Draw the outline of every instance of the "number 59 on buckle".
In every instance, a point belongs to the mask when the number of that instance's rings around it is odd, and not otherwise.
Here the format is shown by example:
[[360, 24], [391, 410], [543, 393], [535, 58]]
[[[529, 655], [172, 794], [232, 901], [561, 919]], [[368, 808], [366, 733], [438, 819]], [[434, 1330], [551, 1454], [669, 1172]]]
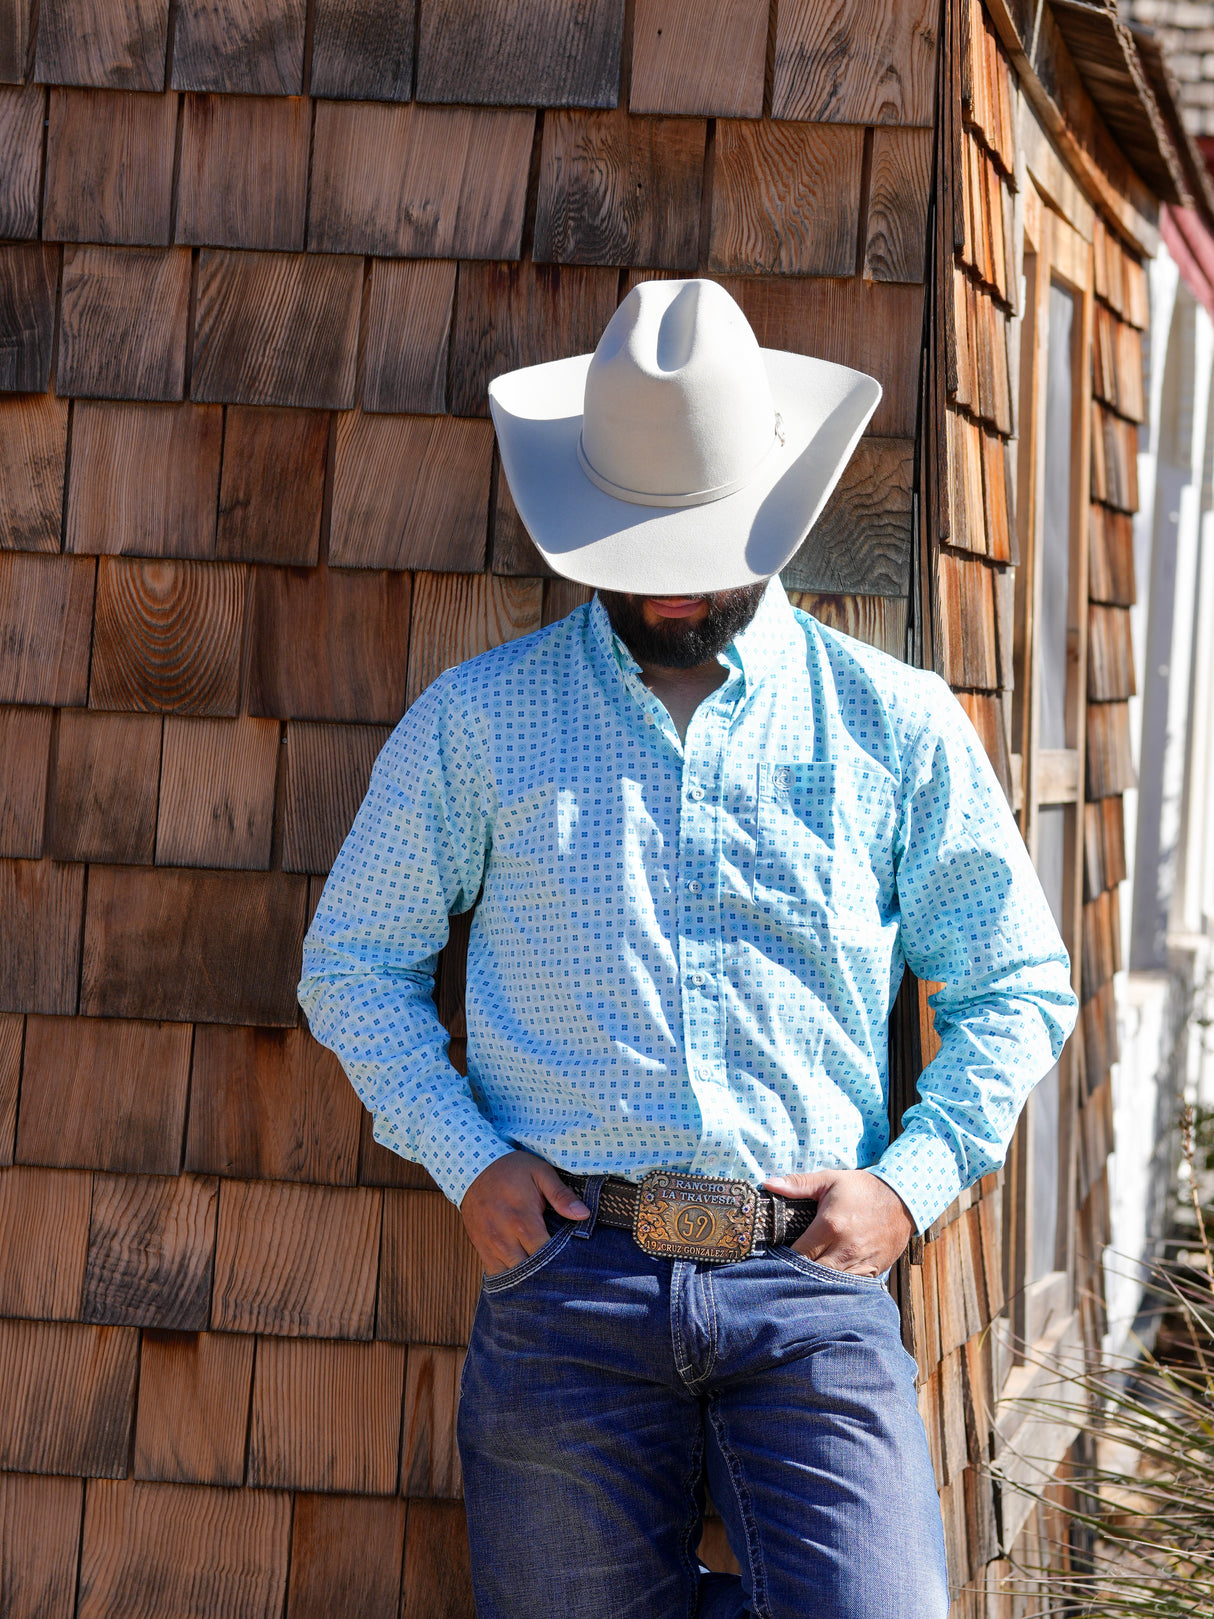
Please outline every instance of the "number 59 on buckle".
[[647, 1175], [640, 1184], [633, 1238], [642, 1250], [655, 1256], [690, 1259], [719, 1265], [747, 1258], [754, 1249], [758, 1206], [757, 1191], [746, 1182], [657, 1170]]

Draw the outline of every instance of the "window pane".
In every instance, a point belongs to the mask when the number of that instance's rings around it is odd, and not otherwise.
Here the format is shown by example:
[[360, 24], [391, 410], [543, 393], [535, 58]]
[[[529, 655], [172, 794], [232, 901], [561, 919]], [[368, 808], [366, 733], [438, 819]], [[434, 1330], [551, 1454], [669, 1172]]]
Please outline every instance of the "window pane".
[[1045, 426], [1044, 477], [1042, 494], [1043, 540], [1041, 610], [1039, 626], [1038, 678], [1040, 683], [1039, 746], [1048, 749], [1066, 748], [1066, 695], [1072, 469], [1072, 344], [1076, 307], [1074, 296], [1052, 283], [1049, 293]]
[[[1039, 1278], [1055, 1268], [1059, 1173], [1059, 1068], [1056, 1064], [1036, 1089], [1030, 1102], [1033, 1204], [1031, 1268], [1028, 1280]], [[1037, 822], [1037, 871], [1057, 924], [1062, 927], [1065, 871], [1066, 805], [1040, 807]]]

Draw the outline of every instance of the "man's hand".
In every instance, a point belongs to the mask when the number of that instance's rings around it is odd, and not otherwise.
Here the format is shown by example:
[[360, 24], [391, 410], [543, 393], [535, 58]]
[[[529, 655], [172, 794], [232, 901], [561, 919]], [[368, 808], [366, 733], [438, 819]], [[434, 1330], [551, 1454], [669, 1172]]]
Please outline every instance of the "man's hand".
[[466, 1229], [483, 1263], [487, 1275], [492, 1276], [518, 1264], [538, 1250], [550, 1237], [543, 1217], [546, 1203], [568, 1220], [586, 1219], [590, 1211], [547, 1162], [529, 1153], [517, 1150], [500, 1158], [479, 1174], [467, 1189], [459, 1209]]
[[791, 1246], [810, 1259], [834, 1269], [876, 1277], [886, 1271], [902, 1253], [915, 1229], [915, 1222], [900, 1197], [885, 1181], [863, 1170], [828, 1170], [773, 1178], [764, 1183], [764, 1190], [792, 1199], [817, 1201], [819, 1207], [811, 1224]]

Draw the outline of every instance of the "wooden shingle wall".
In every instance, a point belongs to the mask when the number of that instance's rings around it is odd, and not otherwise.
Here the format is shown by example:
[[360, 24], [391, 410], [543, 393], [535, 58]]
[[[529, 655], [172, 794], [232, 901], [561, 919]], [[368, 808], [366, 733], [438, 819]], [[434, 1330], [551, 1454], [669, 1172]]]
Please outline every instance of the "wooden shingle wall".
[[[925, 544], [921, 579], [930, 610], [922, 616], [921, 657], [946, 678], [971, 716], [1009, 798], [1021, 810], [1020, 739], [1012, 734], [1014, 687], [1038, 678], [1017, 641], [1018, 532], [1034, 515], [1017, 512], [1018, 373], [1022, 365], [1017, 183], [1020, 87], [1006, 46], [1008, 9], [974, 0], [946, 0], [941, 65], [928, 376], [924, 397]], [[1113, 1146], [1110, 1067], [1118, 1059], [1113, 975], [1120, 965], [1119, 886], [1126, 872], [1121, 792], [1135, 783], [1130, 759], [1128, 699], [1134, 694], [1129, 609], [1135, 598], [1131, 519], [1136, 506], [1137, 426], [1144, 418], [1142, 342], [1148, 315], [1144, 264], [1067, 177], [1092, 241], [1094, 306], [1090, 357], [1078, 343], [1076, 366], [1091, 367], [1091, 464], [1074, 468], [1089, 518], [1081, 612], [1086, 622], [1086, 726], [1080, 726], [1083, 911], [1078, 934], [1082, 1013], [1074, 1048], [1075, 1093], [1065, 1097], [1060, 1174], [1064, 1191], [1073, 1175], [1073, 1239], [1069, 1294], [1076, 1316], [1054, 1327], [1054, 1339], [1096, 1355], [1104, 1328], [1102, 1254], [1110, 1235], [1106, 1161]], [[1008, 1216], [1017, 1217], [1016, 1143], [1008, 1168], [970, 1188], [926, 1236], [922, 1266], [900, 1266], [909, 1341], [920, 1367], [920, 1404], [934, 1452], [949, 1547], [954, 1619], [1022, 1619], [1037, 1606], [1007, 1584], [1010, 1550], [1025, 1567], [1058, 1538], [1050, 1513], [995, 1494], [987, 1468], [1008, 1441], [992, 1434], [993, 1408], [1015, 1360], [1039, 1354], [1040, 1346], [1014, 1342], [1001, 1311], [1020, 1319], [1011, 1288], [1025, 1285]], [[1031, 1450], [1033, 1478], [1063, 1458]], [[925, 1007], [920, 1030], [924, 1059], [936, 1048]]]
[[1084, 1080], [1079, 1116], [1077, 1171], [1078, 1242], [1087, 1344], [1097, 1347], [1106, 1329], [1101, 1253], [1109, 1235], [1109, 1191], [1105, 1162], [1113, 1146], [1112, 1066], [1119, 1058], [1114, 974], [1122, 967], [1119, 887], [1127, 874], [1122, 793], [1138, 784], [1131, 755], [1129, 699], [1136, 693], [1129, 610], [1136, 599], [1132, 521], [1139, 504], [1137, 482], [1138, 425], [1145, 420], [1143, 341], [1150, 311], [1145, 267], [1096, 216], [1093, 240], [1095, 314], [1093, 338], [1088, 607], [1081, 1004]]
[[[1009, 799], [1013, 796], [1010, 715], [1013, 680], [1013, 606], [1017, 546], [1011, 441], [1017, 430], [1011, 349], [1019, 270], [1013, 230], [1017, 96], [1013, 71], [979, 0], [950, 0], [944, 8], [946, 39], [941, 63], [931, 345], [924, 400], [925, 551], [920, 563], [924, 610], [919, 655], [950, 683], [974, 725]], [[919, 1366], [919, 1398], [941, 1494], [954, 1616], [1002, 1618], [999, 1508], [989, 1469], [993, 1415], [1004, 1370], [995, 1322], [1005, 1310], [1003, 1173], [999, 1171], [966, 1190], [925, 1235], [921, 1264], [902, 1262], [899, 1272], [906, 1340]], [[922, 1059], [929, 1061], [939, 1047], [924, 996], [933, 986], [920, 986]]]
[[[644, 275], [721, 276], [767, 344], [817, 353], [876, 373], [885, 398], [836, 497], [785, 580], [819, 616], [901, 654], [905, 641], [937, 37], [935, 4], [689, 3], [300, 0], [6, 0], [0, 9], [0, 1050], [0, 1609], [4, 1616], [444, 1616], [470, 1614], [452, 1419], [479, 1273], [456, 1216], [420, 1171], [379, 1148], [337, 1063], [310, 1038], [293, 1000], [303, 930], [389, 728], [442, 668], [570, 611], [586, 593], [546, 575], [519, 524], [495, 459], [484, 386], [497, 371], [591, 348], [627, 288]], [[453, 932], [437, 997], [461, 1060], [463, 929]], [[950, 1325], [948, 1410], [964, 1384]]]

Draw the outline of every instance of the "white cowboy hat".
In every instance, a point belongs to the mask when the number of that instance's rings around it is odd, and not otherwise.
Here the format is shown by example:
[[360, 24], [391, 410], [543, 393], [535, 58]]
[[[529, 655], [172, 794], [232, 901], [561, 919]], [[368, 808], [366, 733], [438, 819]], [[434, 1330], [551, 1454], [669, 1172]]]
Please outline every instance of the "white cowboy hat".
[[640, 594], [703, 594], [751, 584], [774, 575], [797, 551], [833, 489], [881, 397], [880, 383], [863, 373], [812, 357], [761, 348], [741, 309], [720, 285], [698, 280], [640, 282], [617, 309], [594, 352], [506, 373], [490, 382], [489, 395], [503, 466], [519, 515], [547, 564], [561, 575], [597, 588]]

